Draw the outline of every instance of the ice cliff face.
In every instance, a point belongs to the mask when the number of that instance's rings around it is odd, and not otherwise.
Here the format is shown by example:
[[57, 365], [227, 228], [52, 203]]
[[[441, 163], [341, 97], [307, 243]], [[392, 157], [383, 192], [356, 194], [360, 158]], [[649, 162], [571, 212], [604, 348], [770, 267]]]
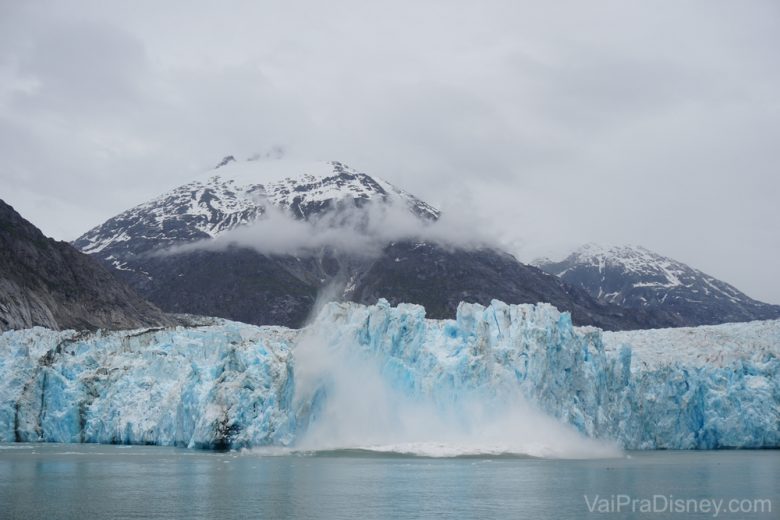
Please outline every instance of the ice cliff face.
[[289, 413], [294, 385], [288, 345], [296, 332], [271, 328], [260, 329], [235, 323], [226, 323], [213, 327], [81, 335], [72, 331], [56, 332], [41, 328], [3, 333], [0, 342], [0, 440], [174, 445], [217, 448], [290, 443], [294, 433], [293, 416]]
[[394, 386], [419, 395], [431, 395], [439, 403], [456, 402], [473, 397], [476, 392], [486, 403], [515, 396], [511, 391], [518, 386], [529, 401], [591, 437], [614, 439], [629, 449], [707, 449], [729, 447], [780, 447], [780, 321], [773, 321], [692, 328], [603, 333], [597, 328], [573, 328], [569, 316], [548, 305], [507, 305], [495, 300], [489, 307], [461, 303], [456, 320], [425, 320], [422, 307], [401, 305], [394, 309], [381, 303], [373, 308], [333, 304], [326, 308], [315, 326], [330, 323], [330, 348], [358, 348], [377, 359], [384, 377]]
[[[467, 416], [469, 403], [496, 410], [520, 398], [592, 438], [614, 439], [628, 449], [689, 449], [780, 446], [780, 321], [683, 329], [612, 333], [572, 327], [570, 317], [548, 305], [460, 304], [456, 320], [426, 320], [423, 308], [415, 305], [392, 307], [381, 300], [377, 305], [329, 304], [309, 327], [300, 331], [223, 322], [205, 327], [85, 335], [39, 329], [6, 332], [0, 336], [0, 441], [33, 441], [145, 443], [198, 447], [295, 446], [312, 426], [326, 419], [328, 399], [335, 399], [334, 375], [345, 376], [326, 367], [345, 359], [357, 359], [388, 388], [404, 397], [404, 403], [429, 403], [435, 413], [461, 410]], [[370, 410], [364, 420], [374, 420]]]

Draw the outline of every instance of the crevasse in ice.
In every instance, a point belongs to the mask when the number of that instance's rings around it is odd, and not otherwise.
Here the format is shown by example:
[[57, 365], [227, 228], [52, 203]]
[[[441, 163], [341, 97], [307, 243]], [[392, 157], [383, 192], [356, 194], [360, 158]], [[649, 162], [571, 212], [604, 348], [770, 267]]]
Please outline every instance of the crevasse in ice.
[[628, 449], [696, 449], [730, 447], [780, 447], [780, 320], [695, 328], [603, 333], [599, 329], [573, 327], [569, 316], [548, 305], [460, 304], [456, 320], [428, 320], [421, 306], [402, 304], [394, 308], [382, 300], [372, 307], [340, 302], [327, 305], [312, 324], [300, 331], [222, 321], [212, 326], [145, 331], [82, 333], [37, 328], [0, 334], [0, 442], [27, 441], [142, 443], [212, 448], [293, 445], [327, 408], [329, 372], [310, 360], [311, 353], [338, 363], [347, 356], [361, 359], [389, 386], [409, 399], [430, 402], [441, 410], [457, 410], [461, 403], [477, 401], [496, 408], [520, 395], [536, 407], [592, 438], [613, 439]]

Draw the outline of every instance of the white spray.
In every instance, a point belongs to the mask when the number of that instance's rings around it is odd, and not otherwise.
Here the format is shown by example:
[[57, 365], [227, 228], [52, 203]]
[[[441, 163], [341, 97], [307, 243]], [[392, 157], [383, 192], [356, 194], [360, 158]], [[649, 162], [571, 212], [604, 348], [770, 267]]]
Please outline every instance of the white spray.
[[487, 402], [484, 396], [466, 395], [446, 407], [429, 396], [413, 395], [393, 386], [381, 372], [377, 359], [347, 345], [329, 345], [314, 325], [306, 329], [294, 350], [296, 386], [296, 400], [303, 416], [310, 414], [310, 422], [296, 443], [296, 448], [305, 451], [360, 449], [384, 452], [396, 452], [430, 456], [446, 456], [490, 454], [518, 454], [542, 457], [570, 458], [613, 457], [622, 454], [615, 445], [587, 438], [571, 427], [545, 414], [528, 403], [518, 391]]

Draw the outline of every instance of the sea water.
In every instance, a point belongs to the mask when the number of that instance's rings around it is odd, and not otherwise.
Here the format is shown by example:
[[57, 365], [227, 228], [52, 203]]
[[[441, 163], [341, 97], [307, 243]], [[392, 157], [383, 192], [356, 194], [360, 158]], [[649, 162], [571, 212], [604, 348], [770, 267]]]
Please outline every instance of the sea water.
[[558, 518], [780, 518], [780, 451], [663, 451], [629, 452], [617, 458], [572, 460], [496, 456], [431, 457], [358, 450], [319, 452], [213, 452], [162, 447], [53, 444], [0, 444], [0, 519], [158, 518], [162, 519], [315, 518], [379, 519], [388, 518]]

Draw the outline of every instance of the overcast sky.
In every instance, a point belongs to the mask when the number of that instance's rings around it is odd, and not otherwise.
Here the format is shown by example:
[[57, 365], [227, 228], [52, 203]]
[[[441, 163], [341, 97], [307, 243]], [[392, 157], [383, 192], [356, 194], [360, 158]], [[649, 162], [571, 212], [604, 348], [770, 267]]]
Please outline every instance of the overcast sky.
[[281, 146], [291, 158], [337, 160], [385, 178], [447, 211], [471, 215], [503, 236], [523, 260], [546, 253], [555, 256], [582, 242], [636, 243], [681, 260], [729, 282], [757, 298], [780, 304], [780, 2], [768, 1], [461, 2], [449, 1], [328, 2], [260, 1], [186, 2], [0, 1], [0, 196], [52, 237], [70, 240], [119, 212], [191, 179], [229, 153], [241, 158]]

